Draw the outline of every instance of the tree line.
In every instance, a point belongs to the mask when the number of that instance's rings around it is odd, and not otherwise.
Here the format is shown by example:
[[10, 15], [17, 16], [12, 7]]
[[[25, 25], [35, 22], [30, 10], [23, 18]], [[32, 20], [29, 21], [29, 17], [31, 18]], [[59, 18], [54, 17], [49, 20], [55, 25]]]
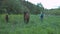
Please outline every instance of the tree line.
[[9, 14], [24, 14], [22, 13], [27, 11], [31, 13], [32, 14], [39, 14], [42, 10], [43, 12], [43, 7], [41, 3], [39, 3], [36, 5], [33, 4], [27, 1], [17, 0], [0, 0], [0, 14], [8, 13]]

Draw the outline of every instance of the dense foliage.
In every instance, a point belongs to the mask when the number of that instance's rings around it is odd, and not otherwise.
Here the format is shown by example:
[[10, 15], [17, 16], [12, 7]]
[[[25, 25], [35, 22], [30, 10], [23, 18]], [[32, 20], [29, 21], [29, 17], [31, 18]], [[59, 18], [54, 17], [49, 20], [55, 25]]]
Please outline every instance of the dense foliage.
[[1, 2], [0, 7], [0, 14], [4, 13], [15, 14], [21, 14], [25, 11], [28, 11], [33, 14], [37, 14], [40, 13], [41, 9], [42, 8], [37, 5], [35, 5], [29, 2], [20, 0], [1, 0], [3, 1], [0, 0], [1, 1], [0, 4]]

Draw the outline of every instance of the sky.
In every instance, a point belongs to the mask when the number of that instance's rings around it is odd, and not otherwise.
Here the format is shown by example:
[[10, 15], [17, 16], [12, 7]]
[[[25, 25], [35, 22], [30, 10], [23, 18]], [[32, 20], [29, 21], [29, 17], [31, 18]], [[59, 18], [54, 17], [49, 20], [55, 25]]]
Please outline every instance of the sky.
[[28, 1], [36, 5], [38, 3], [43, 3], [41, 4], [45, 7], [44, 8], [48, 9], [57, 8], [59, 5], [60, 7], [60, 0], [25, 0]]

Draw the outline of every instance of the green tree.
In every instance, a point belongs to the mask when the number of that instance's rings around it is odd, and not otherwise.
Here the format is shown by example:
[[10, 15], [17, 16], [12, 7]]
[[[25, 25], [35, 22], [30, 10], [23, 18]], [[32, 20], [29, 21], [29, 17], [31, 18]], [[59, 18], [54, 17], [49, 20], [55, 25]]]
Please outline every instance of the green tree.
[[40, 3], [38, 3], [37, 6], [39, 7], [40, 11], [44, 11], [44, 8], [42, 4]]

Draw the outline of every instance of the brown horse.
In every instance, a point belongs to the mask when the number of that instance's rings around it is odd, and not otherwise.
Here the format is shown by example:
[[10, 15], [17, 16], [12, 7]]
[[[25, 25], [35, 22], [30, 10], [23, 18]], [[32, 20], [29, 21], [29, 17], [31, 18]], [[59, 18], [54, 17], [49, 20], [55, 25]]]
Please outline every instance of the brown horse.
[[5, 18], [6, 22], [8, 22], [8, 15], [6, 15]]
[[29, 13], [28, 12], [24, 12], [24, 22], [27, 24], [29, 21]]

